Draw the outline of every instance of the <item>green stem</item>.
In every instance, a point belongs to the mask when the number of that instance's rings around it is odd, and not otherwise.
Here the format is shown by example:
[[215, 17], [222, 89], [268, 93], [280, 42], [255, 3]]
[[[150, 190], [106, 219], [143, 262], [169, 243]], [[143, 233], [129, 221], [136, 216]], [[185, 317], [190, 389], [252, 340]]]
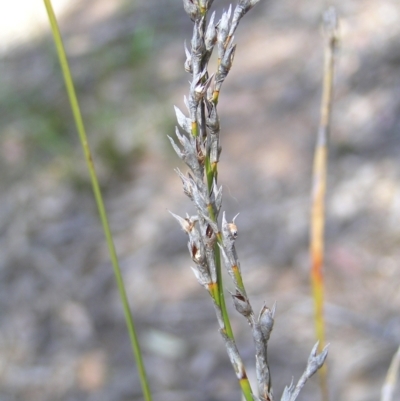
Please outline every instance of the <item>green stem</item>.
[[214, 247], [216, 267], [217, 277], [218, 289], [220, 301], [220, 305], [225, 326], [226, 332], [229, 338], [234, 339], [233, 331], [232, 330], [230, 321], [226, 306], [224, 293], [223, 288], [221, 262], [220, 249], [217, 243]]
[[137, 365], [143, 393], [146, 401], [151, 401], [151, 394], [144, 366], [137, 335], [135, 329], [134, 323], [125, 289], [121, 272], [104, 204], [92, 157], [90, 150], [84, 125], [69, 66], [61, 36], [55, 15], [51, 4], [51, 0], [44, 0], [55, 43], [72, 111], [89, 172], [95, 199], [103, 228], [119, 292], [123, 307], [126, 322], [130, 338], [132, 349]]
[[[228, 312], [226, 307], [222, 275], [220, 249], [218, 243], [222, 243], [221, 233], [217, 237], [218, 244], [217, 242], [214, 248], [217, 279], [218, 297], [226, 332], [226, 334], [231, 340], [235, 342], [234, 334], [232, 329]], [[254, 401], [251, 386], [247, 376], [245, 376], [239, 380], [239, 382], [241, 389], [246, 401]], [[206, 156], [205, 165], [208, 189], [211, 190], [213, 181], [217, 173], [217, 169], [212, 169], [209, 158], [209, 155]], [[212, 205], [209, 205], [208, 209], [211, 219], [215, 222], [217, 221]]]
[[[218, 243], [222, 243], [222, 239], [220, 233], [217, 236], [217, 242], [214, 247], [215, 260], [217, 277], [217, 281], [219, 302], [224, 322], [225, 328], [227, 334], [230, 339], [234, 340], [234, 337], [230, 322], [230, 320], [226, 306], [224, 292], [223, 282], [222, 275], [221, 260], [220, 249]], [[208, 211], [210, 216], [212, 220], [216, 222], [216, 219], [212, 205], [208, 205]], [[206, 174], [208, 178], [208, 173], [206, 173]]]

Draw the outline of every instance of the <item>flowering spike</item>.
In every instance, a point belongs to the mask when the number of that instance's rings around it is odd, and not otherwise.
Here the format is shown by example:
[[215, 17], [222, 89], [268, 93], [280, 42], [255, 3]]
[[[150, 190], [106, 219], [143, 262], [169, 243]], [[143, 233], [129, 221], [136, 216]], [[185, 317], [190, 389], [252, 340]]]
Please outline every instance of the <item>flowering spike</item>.
[[[191, 171], [185, 175], [176, 170], [182, 181], [184, 193], [194, 202], [197, 215], [184, 218], [170, 212], [189, 236], [188, 247], [190, 255], [195, 264], [192, 268], [199, 283], [206, 288], [213, 301], [221, 335], [224, 340], [227, 351], [243, 391], [246, 401], [273, 401], [273, 394], [267, 355], [268, 341], [273, 329], [276, 304], [270, 309], [264, 304], [257, 318], [254, 314], [243, 283], [239, 261], [235, 247], [235, 242], [238, 236], [236, 221], [238, 214], [228, 224], [224, 211], [221, 224], [218, 220], [222, 201], [222, 188], [217, 186], [218, 164], [221, 151], [220, 140], [220, 126], [217, 108], [221, 87], [232, 67], [236, 49], [234, 42], [234, 35], [241, 18], [260, 0], [239, 0], [232, 14], [232, 7], [223, 13], [219, 22], [215, 24], [215, 13], [212, 14], [207, 25], [207, 14], [214, 0], [183, 0], [185, 10], [194, 22], [193, 33], [189, 48], [185, 43], [185, 70], [191, 74], [190, 91], [184, 102], [188, 112], [184, 113], [175, 106], [176, 116], [180, 129], [176, 128], [176, 143], [170, 138], [171, 143], [178, 156], [187, 164]], [[245, 317], [251, 327], [256, 356], [256, 371], [259, 396], [253, 395], [241, 358], [237, 350], [225, 303], [223, 281], [221, 271], [221, 258], [236, 289], [232, 296], [236, 310]], [[292, 381], [284, 390], [282, 401], [295, 401], [301, 389], [309, 377], [321, 367], [327, 356], [327, 348], [317, 355], [317, 344], [311, 351], [305, 371], [295, 386]], [[210, 58], [215, 46], [217, 46], [218, 62], [215, 76], [208, 72]]]

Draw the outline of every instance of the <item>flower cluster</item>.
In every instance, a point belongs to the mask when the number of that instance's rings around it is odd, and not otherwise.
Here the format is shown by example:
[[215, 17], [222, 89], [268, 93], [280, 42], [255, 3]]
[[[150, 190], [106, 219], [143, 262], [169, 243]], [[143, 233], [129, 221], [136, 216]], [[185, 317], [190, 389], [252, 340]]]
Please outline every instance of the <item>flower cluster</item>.
[[[255, 346], [258, 389], [258, 398], [263, 401], [273, 401], [270, 373], [267, 360], [267, 345], [274, 323], [275, 306], [271, 309], [264, 305], [259, 314], [255, 316], [243, 283], [239, 261], [235, 247], [238, 230], [234, 219], [229, 224], [223, 212], [220, 224], [218, 220], [222, 203], [222, 188], [218, 186], [217, 179], [219, 158], [221, 153], [220, 138], [220, 125], [217, 109], [221, 88], [232, 66], [236, 49], [233, 43], [235, 32], [241, 19], [259, 0], [240, 0], [232, 12], [232, 6], [224, 13], [216, 24], [214, 12], [207, 23], [207, 15], [214, 0], [183, 0], [184, 8], [194, 24], [190, 49], [185, 45], [186, 60], [184, 66], [186, 71], [192, 75], [189, 93], [184, 99], [188, 114], [184, 114], [179, 108], [175, 107], [176, 116], [180, 129], [176, 127], [176, 135], [179, 145], [169, 138], [176, 153], [186, 164], [190, 170], [186, 175], [176, 170], [182, 182], [184, 192], [194, 204], [197, 215], [182, 217], [171, 213], [188, 235], [188, 246], [190, 255], [195, 266], [192, 268], [198, 281], [208, 292], [212, 298], [218, 320], [221, 335], [224, 340], [228, 355], [247, 401], [252, 401], [257, 398], [252, 392], [242, 360], [237, 349], [225, 304], [221, 270], [221, 258], [235, 286], [235, 292], [232, 296], [236, 310], [246, 318], [251, 328]], [[314, 348], [309, 361], [300, 389], [305, 383], [304, 377], [310, 377], [323, 364], [328, 350], [317, 356]], [[291, 384], [283, 394], [282, 401], [294, 401], [299, 391], [299, 383], [296, 387]], [[215, 47], [218, 58], [215, 74], [209, 74], [208, 70], [210, 58]]]

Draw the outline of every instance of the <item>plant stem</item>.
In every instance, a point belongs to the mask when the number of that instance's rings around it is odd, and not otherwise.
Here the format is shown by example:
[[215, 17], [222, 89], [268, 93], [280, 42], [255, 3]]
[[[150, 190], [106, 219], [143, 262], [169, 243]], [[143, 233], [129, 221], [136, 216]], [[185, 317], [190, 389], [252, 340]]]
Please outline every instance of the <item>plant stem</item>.
[[[220, 232], [217, 236], [217, 242], [214, 247], [215, 261], [217, 277], [217, 288], [219, 301], [218, 304], [221, 310], [222, 316], [224, 323], [226, 335], [235, 343], [235, 339], [231, 325], [229, 315], [226, 306], [222, 276], [221, 259], [221, 252], [218, 244], [223, 244]], [[242, 366], [243, 375], [239, 380], [239, 384], [246, 401], [254, 401], [254, 399], [250, 383], [246, 374], [244, 366]], [[207, 155], [205, 164], [207, 181], [209, 192], [212, 187], [212, 184], [217, 175], [217, 167], [216, 163], [213, 168], [209, 162], [209, 155]], [[209, 211], [211, 219], [215, 222], [217, 222], [212, 206], [210, 204]], [[242, 280], [240, 275], [240, 282], [243, 286]]]
[[[311, 276], [312, 290], [314, 302], [314, 315], [316, 335], [319, 342], [318, 349], [321, 353], [325, 345], [324, 296], [323, 263], [324, 265], [324, 237], [325, 215], [325, 199], [327, 175], [327, 168], [328, 146], [332, 100], [332, 94], [334, 70], [334, 52], [337, 39], [337, 17], [334, 9], [330, 8], [324, 14], [324, 22], [325, 36], [323, 84], [320, 121], [314, 158], [311, 219], [310, 247], [311, 263]], [[325, 364], [319, 371], [322, 400], [328, 401], [327, 369]]]
[[52, 7], [51, 0], [44, 0], [45, 5], [52, 31], [67, 91], [70, 104], [89, 172], [95, 199], [103, 228], [119, 292], [123, 307], [126, 322], [130, 338], [132, 349], [137, 365], [143, 393], [146, 401], [151, 401], [151, 394], [144, 366], [138, 339], [125, 288], [108, 220], [107, 215], [89, 146], [85, 129], [69, 66], [56, 17]]
[[391, 363], [387, 372], [384, 384], [381, 390], [381, 396], [380, 401], [393, 401], [397, 382], [397, 379], [400, 367], [400, 345], [392, 359]]

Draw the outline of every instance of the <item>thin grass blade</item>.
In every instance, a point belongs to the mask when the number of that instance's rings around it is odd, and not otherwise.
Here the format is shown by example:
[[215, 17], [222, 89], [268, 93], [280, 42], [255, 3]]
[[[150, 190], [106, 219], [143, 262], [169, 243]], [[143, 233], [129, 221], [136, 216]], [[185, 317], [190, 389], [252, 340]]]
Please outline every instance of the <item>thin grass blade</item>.
[[111, 260], [122, 304], [130, 338], [132, 349], [137, 365], [143, 393], [144, 397], [146, 401], [151, 401], [151, 394], [144, 365], [132, 315], [128, 301], [118, 260], [101, 192], [87, 138], [86, 131], [84, 125], [69, 66], [60, 32], [55, 14], [50, 0], [44, 0], [44, 1], [57, 51], [72, 111], [89, 172], [93, 189], [95, 199], [106, 239]]

